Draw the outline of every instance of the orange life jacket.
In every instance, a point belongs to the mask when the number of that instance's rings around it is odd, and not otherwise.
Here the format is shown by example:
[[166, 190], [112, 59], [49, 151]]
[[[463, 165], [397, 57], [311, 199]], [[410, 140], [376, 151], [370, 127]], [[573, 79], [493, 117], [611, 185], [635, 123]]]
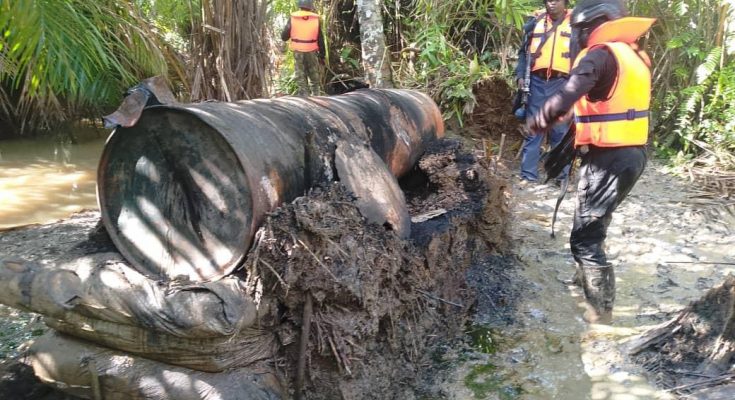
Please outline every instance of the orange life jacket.
[[649, 122], [649, 109], [651, 94], [651, 83], [650, 60], [643, 50], [638, 50], [635, 41], [650, 28], [655, 19], [631, 17], [606, 22], [594, 30], [589, 38], [587, 47], [581, 51], [575, 62], [575, 67], [590, 50], [606, 46], [617, 60], [617, 76], [606, 99], [599, 101], [591, 101], [587, 95], [579, 99], [574, 106], [576, 129], [575, 145], [579, 146], [589, 144], [602, 147], [616, 147], [636, 145], [642, 145], [647, 142]]
[[547, 32], [551, 33], [553, 22], [550, 16], [545, 13], [536, 23], [529, 45], [529, 53], [535, 58], [531, 68], [531, 71], [546, 70], [550, 73], [552, 70], [566, 74], [570, 73], [571, 59], [570, 47], [571, 31], [570, 21], [571, 17], [571, 11], [567, 10], [564, 19], [557, 27], [553, 34], [548, 37], [540, 50], [541, 40]]
[[319, 24], [319, 15], [315, 13], [303, 10], [299, 10], [291, 14], [290, 44], [289, 45], [291, 50], [299, 52], [311, 52], [319, 50], [318, 46]]

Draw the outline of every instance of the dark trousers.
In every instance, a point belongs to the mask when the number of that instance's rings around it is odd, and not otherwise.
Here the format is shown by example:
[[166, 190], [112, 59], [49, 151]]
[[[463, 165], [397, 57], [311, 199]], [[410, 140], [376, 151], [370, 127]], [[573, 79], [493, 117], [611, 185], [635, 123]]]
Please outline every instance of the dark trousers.
[[317, 52], [300, 52], [294, 51], [294, 63], [295, 77], [298, 87], [298, 96], [316, 96], [322, 94], [320, 76], [320, 67]]
[[571, 251], [576, 261], [584, 266], [603, 266], [608, 264], [604, 248], [604, 244], [613, 212], [629, 193], [643, 172], [647, 161], [645, 148], [641, 146], [606, 148], [590, 146], [589, 152], [582, 156], [577, 195], [577, 202], [570, 239]]

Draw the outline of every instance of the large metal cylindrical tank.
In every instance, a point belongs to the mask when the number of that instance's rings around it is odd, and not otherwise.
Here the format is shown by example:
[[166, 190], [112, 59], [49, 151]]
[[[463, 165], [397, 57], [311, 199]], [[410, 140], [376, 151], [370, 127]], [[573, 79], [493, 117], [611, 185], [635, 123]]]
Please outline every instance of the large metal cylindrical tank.
[[424, 151], [426, 145], [443, 134], [442, 117], [436, 105], [427, 95], [415, 91], [365, 89], [339, 96], [302, 98], [292, 97], [231, 103], [216, 102], [164, 105], [146, 108], [135, 126], [115, 129], [106, 143], [98, 169], [98, 198], [104, 224], [116, 247], [137, 270], [153, 278], [167, 280], [182, 276], [195, 281], [213, 280], [232, 272], [243, 260], [255, 233], [267, 214], [282, 204], [304, 194], [313, 185], [335, 180], [334, 151], [336, 139], [355, 137], [366, 140], [397, 177], [409, 171]]

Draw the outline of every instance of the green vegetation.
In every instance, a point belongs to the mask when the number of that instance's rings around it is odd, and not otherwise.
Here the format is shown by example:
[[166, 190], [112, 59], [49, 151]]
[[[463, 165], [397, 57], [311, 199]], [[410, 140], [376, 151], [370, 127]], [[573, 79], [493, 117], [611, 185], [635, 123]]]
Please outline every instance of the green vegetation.
[[492, 354], [496, 353], [500, 344], [500, 337], [494, 329], [483, 326], [474, 325], [466, 332], [471, 340], [472, 346], [476, 350], [486, 354]]
[[401, 53], [396, 76], [400, 86], [420, 88], [428, 92], [435, 99], [442, 109], [446, 119], [454, 118], [461, 126], [465, 117], [473, 112], [476, 102], [472, 89], [476, 83], [492, 74], [508, 75], [511, 68], [509, 57], [514, 53], [520, 39], [520, 29], [525, 17], [537, 6], [534, 1], [477, 0], [442, 1], [438, 0], [418, 0], [394, 23], [399, 25], [402, 33], [400, 43], [411, 43]]
[[61, 121], [80, 117], [102, 104], [116, 104], [123, 90], [145, 75], [167, 74], [166, 61], [158, 35], [139, 12], [133, 8], [132, 2], [65, 0], [48, 1], [7, 0], [0, 2], [0, 117], [21, 132], [51, 126]]
[[464, 382], [466, 387], [472, 391], [475, 398], [480, 399], [486, 398], [491, 394], [495, 394], [500, 400], [511, 400], [519, 398], [524, 392], [520, 385], [507, 383], [502, 377], [498, 375], [498, 371], [497, 367], [491, 364], [475, 365], [465, 378]]
[[730, 193], [735, 192], [735, 184], [722, 183], [712, 176], [728, 171], [735, 171], [735, 125], [733, 121], [735, 100], [735, 65], [732, 58], [733, 48], [733, 9], [731, 0], [703, 0], [699, 1], [679, 0], [672, 2], [657, 0], [637, 0], [632, 3], [631, 9], [637, 14], [655, 17], [657, 21], [646, 42], [646, 47], [653, 59], [653, 125], [654, 141], [658, 154], [669, 158], [677, 169], [696, 179]]

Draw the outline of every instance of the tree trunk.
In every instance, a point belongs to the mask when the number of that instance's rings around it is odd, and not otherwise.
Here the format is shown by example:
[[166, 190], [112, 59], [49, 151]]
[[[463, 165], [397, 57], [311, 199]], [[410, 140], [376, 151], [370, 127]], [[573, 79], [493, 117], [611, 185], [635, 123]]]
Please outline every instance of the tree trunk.
[[386, 47], [382, 18], [382, 0], [358, 0], [357, 5], [358, 19], [359, 19], [362, 50], [362, 61], [367, 80], [371, 87], [376, 88], [389, 88], [393, 87], [389, 53]]
[[191, 100], [213, 99], [231, 102], [238, 100], [263, 97], [267, 93], [270, 80], [270, 59], [272, 51], [268, 37], [269, 24], [267, 16], [269, 2], [265, 0], [203, 0], [201, 4], [200, 15], [192, 20], [191, 49], [192, 58], [189, 62], [189, 71], [191, 86]]

